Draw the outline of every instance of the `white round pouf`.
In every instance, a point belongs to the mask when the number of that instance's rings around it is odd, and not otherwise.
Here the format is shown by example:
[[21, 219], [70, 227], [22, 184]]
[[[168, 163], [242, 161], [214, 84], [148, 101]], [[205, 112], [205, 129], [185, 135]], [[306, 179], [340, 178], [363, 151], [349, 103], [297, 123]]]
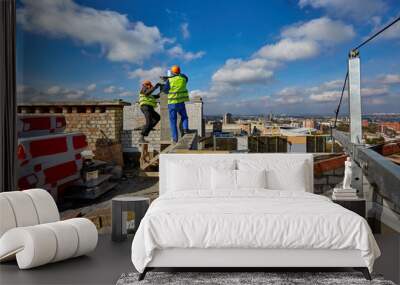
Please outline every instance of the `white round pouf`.
[[38, 225], [36, 226], [24, 227], [11, 229], [4, 234], [0, 240], [0, 257], [3, 258], [8, 255], [16, 255], [17, 262], [20, 269], [27, 269], [45, 264], [51, 262], [56, 253], [57, 245], [56, 237], [51, 229]]
[[78, 238], [79, 240], [78, 244], [78, 248], [74, 256], [75, 257], [85, 254], [92, 251], [96, 248], [98, 240], [98, 232], [96, 226], [89, 220], [85, 218], [72, 218], [74, 219], [69, 219], [62, 222], [67, 223], [74, 227], [78, 234]]
[[16, 259], [20, 269], [27, 269], [43, 265], [52, 262], [56, 262], [86, 254], [95, 249], [98, 241], [98, 233], [95, 225], [89, 220], [85, 218], [76, 218], [63, 221], [59, 221], [59, 215], [57, 207], [52, 197], [46, 190], [40, 189], [29, 189], [31, 190], [6, 192], [0, 193], [0, 262], [8, 260]]
[[17, 191], [13, 192], [4, 192], [0, 194], [7, 199], [10, 203], [11, 207], [12, 207], [16, 222], [17, 227], [21, 227], [30, 226], [38, 224], [38, 216], [34, 205], [32, 200], [29, 195], [28, 195], [22, 191]]
[[38, 214], [39, 224], [55, 222], [60, 220], [60, 217], [57, 206], [53, 198], [48, 191], [41, 189], [30, 189], [21, 192], [28, 195], [32, 200], [36, 210], [37, 216]]
[[6, 232], [11, 229], [17, 227], [16, 223], [14, 213], [10, 203], [6, 197], [0, 196], [0, 237]]
[[78, 243], [79, 241], [78, 234], [74, 228], [69, 224], [64, 221], [50, 223], [42, 225], [52, 230], [56, 237], [57, 245], [57, 251], [54, 257], [51, 262], [55, 262], [73, 257], [76, 253], [78, 249]]

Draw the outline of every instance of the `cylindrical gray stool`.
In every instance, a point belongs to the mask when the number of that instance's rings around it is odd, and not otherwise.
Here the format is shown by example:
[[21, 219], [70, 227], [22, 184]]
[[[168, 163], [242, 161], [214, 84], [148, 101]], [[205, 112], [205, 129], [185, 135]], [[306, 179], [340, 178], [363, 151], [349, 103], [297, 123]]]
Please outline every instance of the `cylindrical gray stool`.
[[127, 211], [133, 211], [135, 214], [135, 231], [136, 231], [150, 204], [150, 199], [145, 197], [137, 197], [134, 196], [130, 197], [117, 197], [112, 199], [112, 241], [124, 241], [127, 237], [127, 230], [126, 226], [127, 218]]

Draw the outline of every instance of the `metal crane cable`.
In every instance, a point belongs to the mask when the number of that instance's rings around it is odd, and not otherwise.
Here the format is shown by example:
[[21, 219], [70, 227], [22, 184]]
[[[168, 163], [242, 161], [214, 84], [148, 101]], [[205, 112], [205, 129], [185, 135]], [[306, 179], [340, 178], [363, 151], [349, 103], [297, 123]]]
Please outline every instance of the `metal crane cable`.
[[[400, 21], [400, 16], [394, 20], [383, 28], [374, 34], [357, 46], [351, 50], [351, 54], [352, 52], [353, 54], [357, 53], [359, 49], [368, 43], [379, 35], [383, 32], [391, 27], [395, 24]], [[348, 73], [347, 71], [342, 89], [341, 95], [338, 106], [335, 111], [335, 119], [333, 128], [336, 128], [337, 121], [339, 112], [340, 112], [340, 109], [343, 97], [345, 88], [348, 78]]]
[[360, 44], [351, 50], [357, 50], [369, 42], [383, 32], [395, 24], [400, 21], [400, 16], [394, 20], [389, 24], [387, 25], [383, 28], [370, 37]]

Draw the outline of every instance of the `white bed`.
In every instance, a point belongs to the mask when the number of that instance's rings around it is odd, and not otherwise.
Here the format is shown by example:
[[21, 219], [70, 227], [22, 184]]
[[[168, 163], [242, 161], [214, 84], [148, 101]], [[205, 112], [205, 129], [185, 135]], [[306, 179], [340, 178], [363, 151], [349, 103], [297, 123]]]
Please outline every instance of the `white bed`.
[[[313, 159], [311, 154], [168, 154], [160, 156], [160, 197], [154, 201], [140, 224], [132, 245], [132, 262], [143, 278], [147, 270], [156, 267], [240, 267], [351, 267], [364, 269], [363, 273], [368, 278], [375, 259], [381, 254], [367, 223], [363, 218], [321, 196], [313, 194]], [[265, 178], [267, 182], [264, 188], [254, 187], [261, 176], [263, 168], [266, 172]], [[229, 184], [229, 176], [225, 177], [225, 173], [236, 173], [234, 190]], [[248, 185], [253, 186], [239, 189], [237, 185]], [[217, 189], [214, 180], [220, 178], [219, 185]], [[248, 181], [241, 182], [245, 177], [248, 172]], [[239, 180], [239, 173], [244, 177]]]

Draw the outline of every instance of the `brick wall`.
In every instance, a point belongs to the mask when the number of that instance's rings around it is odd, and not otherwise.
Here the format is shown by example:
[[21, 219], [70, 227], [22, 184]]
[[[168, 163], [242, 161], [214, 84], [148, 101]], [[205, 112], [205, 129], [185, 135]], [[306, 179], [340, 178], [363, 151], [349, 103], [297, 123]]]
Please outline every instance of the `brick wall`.
[[90, 148], [94, 150], [96, 148], [96, 144], [104, 138], [103, 132], [110, 140], [120, 143], [123, 126], [123, 108], [109, 108], [111, 107], [105, 109], [104, 113], [99, 111], [83, 113], [64, 113], [66, 120], [66, 131], [80, 131], [86, 134], [88, 143]]
[[336, 187], [343, 182], [344, 174], [344, 167], [333, 170], [331, 170], [317, 174], [314, 175], [314, 193], [319, 194], [321, 194], [330, 190], [332, 190]]
[[344, 163], [347, 157], [347, 156], [343, 154], [339, 154], [332, 157], [328, 156], [330, 155], [319, 157], [321, 158], [315, 157], [314, 160], [314, 193], [319, 194], [332, 190], [336, 187], [343, 182], [344, 172]]
[[116, 143], [121, 143], [122, 132], [123, 128], [123, 108], [130, 103], [128, 103], [121, 101], [89, 101], [85, 102], [52, 102], [42, 103], [20, 104], [18, 108], [19, 113], [54, 114], [60, 113], [66, 118], [66, 132], [73, 132], [77, 131], [82, 132], [86, 135], [90, 150], [96, 150], [96, 145], [104, 140], [105, 136], [109, 139]]

